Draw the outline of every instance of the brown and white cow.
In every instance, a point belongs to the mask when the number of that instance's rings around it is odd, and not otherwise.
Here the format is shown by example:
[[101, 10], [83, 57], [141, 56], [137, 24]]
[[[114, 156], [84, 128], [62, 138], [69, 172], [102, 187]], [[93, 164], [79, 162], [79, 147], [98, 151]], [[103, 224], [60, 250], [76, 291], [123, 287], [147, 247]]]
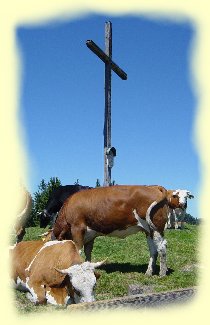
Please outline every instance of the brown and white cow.
[[176, 189], [178, 190], [167, 190], [168, 194], [169, 210], [168, 220], [167, 224], [167, 228], [173, 228], [178, 229], [179, 227], [177, 216], [179, 216], [181, 220], [181, 228], [183, 228], [183, 223], [186, 212], [187, 206], [187, 199], [191, 199], [194, 198], [194, 197], [190, 191], [181, 189]]
[[26, 232], [25, 230], [26, 226], [27, 220], [30, 214], [32, 206], [32, 198], [30, 194], [25, 188], [26, 187], [21, 186], [22, 198], [22, 199], [20, 203], [18, 213], [14, 226], [14, 228], [16, 236], [16, 243], [21, 242]]
[[12, 280], [13, 278], [15, 288], [23, 291], [27, 291], [27, 298], [36, 304], [41, 304], [48, 303], [56, 305], [65, 305], [70, 303], [91, 302], [95, 300], [94, 295], [94, 291], [96, 283], [96, 276], [93, 270], [104, 262], [90, 263], [92, 262], [83, 262], [75, 245], [71, 240], [59, 241], [51, 241], [45, 242], [41, 241], [23, 241], [15, 246], [10, 250], [12, 266]]
[[148, 268], [146, 272], [147, 275], [152, 275], [155, 267], [158, 254], [160, 258], [160, 276], [165, 276], [167, 271], [166, 260], [166, 241], [163, 236], [164, 230], [168, 217], [168, 211], [167, 190], [161, 186], [118, 186], [96, 188], [82, 191], [75, 194], [66, 200], [60, 211], [53, 228], [52, 238], [60, 240], [65, 239], [72, 239], [80, 251], [84, 244], [84, 251], [86, 256], [86, 260], [91, 260], [91, 256], [94, 240], [97, 236], [113, 236], [123, 238], [142, 230], [146, 235], [150, 253], [150, 258]]

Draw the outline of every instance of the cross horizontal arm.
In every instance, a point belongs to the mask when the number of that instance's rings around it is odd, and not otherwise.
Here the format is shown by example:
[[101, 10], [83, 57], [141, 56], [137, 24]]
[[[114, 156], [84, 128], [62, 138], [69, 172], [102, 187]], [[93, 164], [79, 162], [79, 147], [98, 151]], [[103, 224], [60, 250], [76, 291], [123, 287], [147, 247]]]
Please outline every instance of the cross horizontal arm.
[[111, 68], [121, 79], [126, 80], [127, 80], [127, 74], [116, 64], [111, 60], [110, 60], [109, 56], [108, 56], [91, 40], [87, 40], [86, 43], [87, 47], [91, 50], [105, 63], [111, 63]]

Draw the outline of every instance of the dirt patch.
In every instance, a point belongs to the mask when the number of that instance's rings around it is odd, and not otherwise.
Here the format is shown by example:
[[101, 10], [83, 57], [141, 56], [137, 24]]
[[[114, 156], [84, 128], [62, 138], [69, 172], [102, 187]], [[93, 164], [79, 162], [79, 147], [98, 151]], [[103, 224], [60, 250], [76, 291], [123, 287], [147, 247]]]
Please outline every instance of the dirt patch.
[[154, 291], [154, 286], [152, 285], [133, 284], [132, 284], [128, 286], [128, 293], [129, 297], [131, 295], [146, 294], [153, 293]]
[[189, 265], [184, 265], [186, 266], [182, 267], [181, 271], [186, 272], [191, 272], [199, 269], [199, 265], [197, 264], [187, 264]]

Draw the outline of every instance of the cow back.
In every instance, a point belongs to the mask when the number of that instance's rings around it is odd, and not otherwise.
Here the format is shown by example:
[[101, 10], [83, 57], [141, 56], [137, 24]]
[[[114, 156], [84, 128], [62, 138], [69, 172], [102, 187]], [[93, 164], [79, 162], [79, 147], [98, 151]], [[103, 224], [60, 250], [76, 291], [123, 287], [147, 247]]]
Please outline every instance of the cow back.
[[51, 287], [64, 285], [65, 280], [66, 276], [56, 271], [55, 268], [60, 269], [64, 269], [68, 268], [72, 265], [82, 263], [82, 260], [78, 251], [74, 243], [70, 240], [66, 241], [53, 241], [45, 243], [41, 250], [38, 253], [36, 257], [30, 267], [28, 271], [28, 275], [36, 281], [42, 282]]

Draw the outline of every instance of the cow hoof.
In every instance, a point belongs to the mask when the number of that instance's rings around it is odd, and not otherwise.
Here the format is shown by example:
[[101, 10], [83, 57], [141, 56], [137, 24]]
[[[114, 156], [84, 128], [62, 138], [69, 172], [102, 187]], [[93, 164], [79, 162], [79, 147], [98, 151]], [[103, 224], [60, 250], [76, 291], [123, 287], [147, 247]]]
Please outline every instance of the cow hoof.
[[162, 278], [166, 276], [166, 274], [159, 274], [159, 277]]
[[161, 276], [161, 278], [166, 276], [167, 269], [165, 270], [160, 271], [159, 276], [160, 278]]
[[145, 274], [147, 276], [152, 276], [152, 270], [147, 270]]

